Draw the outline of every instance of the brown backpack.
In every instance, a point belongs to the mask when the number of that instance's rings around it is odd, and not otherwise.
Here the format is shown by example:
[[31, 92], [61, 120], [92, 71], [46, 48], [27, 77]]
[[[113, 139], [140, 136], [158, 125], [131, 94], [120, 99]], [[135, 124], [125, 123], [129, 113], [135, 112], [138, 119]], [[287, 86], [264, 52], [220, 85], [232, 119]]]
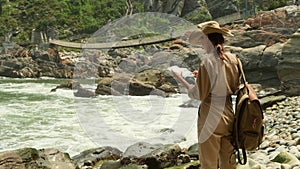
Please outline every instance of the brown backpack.
[[[236, 100], [235, 114], [235, 118], [234, 122], [233, 129], [234, 146], [238, 154], [237, 153], [238, 162], [243, 165], [247, 163], [247, 156], [246, 151], [254, 150], [259, 147], [262, 141], [264, 133], [264, 129], [263, 118], [264, 118], [262, 109], [260, 103], [256, 94], [252, 87], [247, 83], [240, 60], [238, 59], [239, 68], [242, 75], [242, 80], [244, 84], [242, 88], [238, 90]], [[243, 157], [243, 163], [242, 161], [239, 149], [241, 149]]]

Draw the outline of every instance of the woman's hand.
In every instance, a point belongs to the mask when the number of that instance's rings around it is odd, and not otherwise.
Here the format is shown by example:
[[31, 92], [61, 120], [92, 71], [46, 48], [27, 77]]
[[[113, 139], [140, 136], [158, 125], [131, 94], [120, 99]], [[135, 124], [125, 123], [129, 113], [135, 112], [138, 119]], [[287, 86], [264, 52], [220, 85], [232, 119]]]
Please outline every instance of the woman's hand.
[[176, 76], [178, 78], [182, 77], [182, 72], [180, 71], [171, 70], [172, 74]]
[[245, 85], [249, 92], [249, 98], [251, 101], [254, 100], [258, 100], [257, 94], [256, 93], [254, 89], [247, 83], [245, 83]]

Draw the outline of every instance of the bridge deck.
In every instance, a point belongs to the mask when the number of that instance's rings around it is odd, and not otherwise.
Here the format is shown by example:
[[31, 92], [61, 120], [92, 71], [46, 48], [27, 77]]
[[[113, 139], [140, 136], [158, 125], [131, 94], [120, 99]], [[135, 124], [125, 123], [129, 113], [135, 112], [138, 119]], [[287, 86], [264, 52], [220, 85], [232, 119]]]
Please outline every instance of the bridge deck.
[[103, 49], [118, 48], [122, 48], [140, 46], [147, 45], [165, 42], [174, 40], [177, 38], [173, 38], [169, 36], [163, 35], [156, 35], [158, 36], [154, 36], [136, 39], [120, 41], [116, 42], [100, 43], [82, 43], [70, 42], [59, 40], [50, 40], [49, 43], [61, 46], [72, 48], [92, 49]]

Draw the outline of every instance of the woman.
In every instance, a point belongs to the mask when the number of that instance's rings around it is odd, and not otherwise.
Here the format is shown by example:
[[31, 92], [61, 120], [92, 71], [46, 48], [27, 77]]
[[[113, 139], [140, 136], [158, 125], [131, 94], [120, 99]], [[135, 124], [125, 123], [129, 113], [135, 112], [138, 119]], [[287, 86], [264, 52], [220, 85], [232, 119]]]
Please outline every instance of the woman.
[[[199, 98], [201, 101], [198, 114], [198, 128], [199, 156], [201, 169], [217, 169], [218, 167], [221, 169], [232, 169], [236, 168], [236, 161], [234, 149], [232, 142], [232, 130], [234, 115], [231, 97], [237, 90], [240, 84], [240, 73], [238, 67], [238, 61], [236, 56], [224, 50], [224, 39], [223, 35], [231, 35], [230, 30], [221, 27], [217, 22], [213, 21], [205, 22], [198, 25], [200, 32], [191, 34], [190, 40], [194, 43], [199, 42], [205, 50], [207, 55], [201, 58], [201, 62], [199, 68], [197, 78], [197, 87], [199, 94]], [[197, 92], [197, 90], [189, 90], [189, 92]]]

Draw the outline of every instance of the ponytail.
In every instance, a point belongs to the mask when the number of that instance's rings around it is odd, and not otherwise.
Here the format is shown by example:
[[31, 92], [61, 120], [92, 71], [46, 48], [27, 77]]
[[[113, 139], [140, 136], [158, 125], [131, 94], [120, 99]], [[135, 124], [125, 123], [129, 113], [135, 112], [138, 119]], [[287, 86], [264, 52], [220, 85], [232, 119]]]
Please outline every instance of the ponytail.
[[223, 45], [219, 44], [216, 46], [216, 51], [220, 58], [223, 60], [225, 59], [224, 54], [224, 49]]

